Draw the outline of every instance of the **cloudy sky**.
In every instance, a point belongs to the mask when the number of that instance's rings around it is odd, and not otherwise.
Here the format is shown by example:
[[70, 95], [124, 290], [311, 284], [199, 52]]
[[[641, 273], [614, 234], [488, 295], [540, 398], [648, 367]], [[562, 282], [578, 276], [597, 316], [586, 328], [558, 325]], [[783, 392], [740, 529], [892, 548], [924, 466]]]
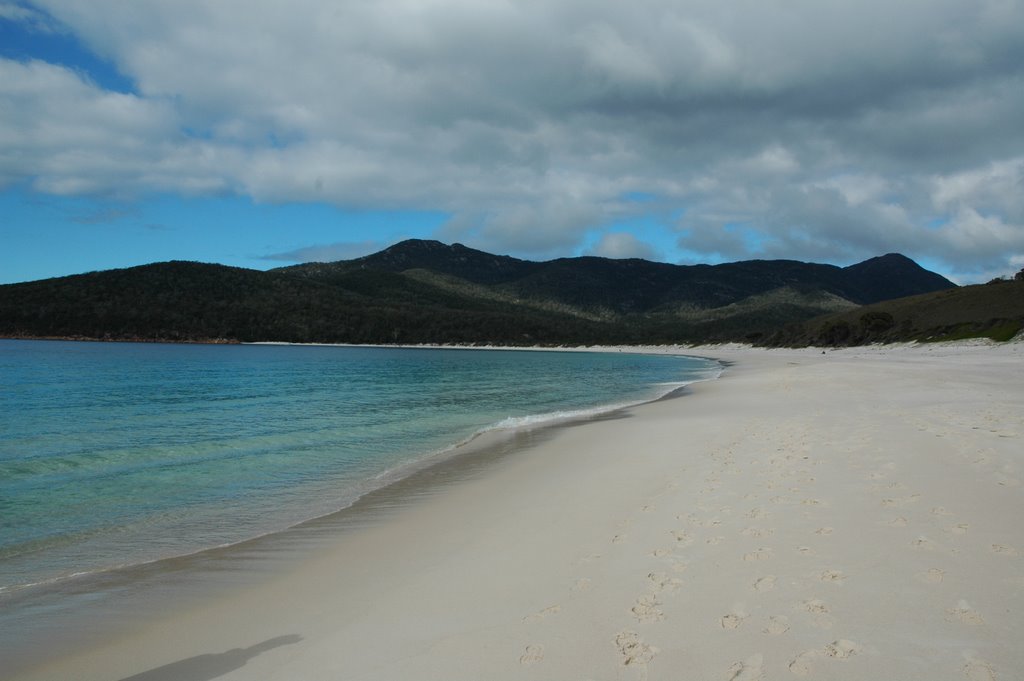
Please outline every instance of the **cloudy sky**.
[[963, 284], [1014, 273], [1024, 265], [1024, 0], [289, 0], [0, 0], [0, 284], [178, 258], [266, 269], [294, 262], [356, 257], [409, 237], [430, 238], [535, 260], [586, 254], [688, 263], [784, 257], [844, 265], [889, 252], [901, 252]]

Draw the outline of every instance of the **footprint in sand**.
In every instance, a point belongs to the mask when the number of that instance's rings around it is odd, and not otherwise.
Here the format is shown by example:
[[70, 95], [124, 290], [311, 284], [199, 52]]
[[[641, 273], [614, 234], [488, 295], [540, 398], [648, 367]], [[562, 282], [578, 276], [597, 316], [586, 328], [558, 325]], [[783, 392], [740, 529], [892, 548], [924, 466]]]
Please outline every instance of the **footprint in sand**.
[[972, 626], [979, 626], [985, 623], [981, 615], [976, 611], [964, 600], [960, 600], [956, 608], [951, 608], [946, 611], [946, 621], [958, 621], [964, 624]]
[[757, 549], [754, 551], [744, 554], [743, 561], [748, 562], [753, 562], [767, 560], [772, 557], [772, 550], [769, 548], [762, 548]]
[[802, 603], [801, 608], [812, 616], [811, 621], [812, 626], [824, 630], [828, 630], [833, 627], [835, 622], [833, 618], [829, 615], [830, 609], [825, 603], [818, 599], [811, 599]]
[[647, 578], [652, 588], [655, 593], [664, 592], [673, 593], [678, 592], [682, 584], [682, 580], [678, 578], [669, 576], [666, 572], [653, 572], [648, 574]]
[[541, 645], [528, 645], [519, 659], [520, 665], [528, 666], [544, 660], [544, 647]]
[[796, 656], [789, 664], [790, 671], [797, 676], [805, 677], [811, 674], [813, 670], [813, 661], [820, 656], [836, 659], [846, 659], [862, 652], [862, 645], [846, 639], [838, 639], [825, 646], [823, 650], [807, 650]]
[[862, 651], [862, 646], [852, 641], [845, 639], [839, 639], [829, 644], [825, 647], [825, 655], [831, 658], [840, 659], [845, 659], [854, 656]]
[[909, 524], [907, 518], [901, 516], [893, 519], [886, 522], [886, 524], [892, 527], [905, 527]]
[[919, 537], [911, 542], [911, 546], [918, 550], [936, 550], [936, 543], [926, 537]]
[[682, 530], [671, 530], [670, 532], [675, 539], [677, 543], [681, 544], [686, 545], [692, 542], [693, 538], [686, 532]]
[[760, 538], [773, 535], [776, 531], [773, 529], [766, 529], [754, 527], [748, 527], [740, 532], [744, 536], [754, 538]]
[[969, 523], [959, 523], [954, 525], [949, 528], [949, 532], [955, 535], [963, 535], [967, 533], [969, 528]]
[[996, 681], [997, 677], [993, 667], [988, 663], [980, 660], [972, 659], [962, 668], [964, 677], [971, 681]]
[[813, 668], [812, 662], [816, 658], [818, 654], [816, 650], [808, 650], [799, 654], [789, 663], [788, 667], [791, 672], [797, 676], [802, 677], [806, 677], [812, 672]]
[[1014, 478], [1000, 474], [997, 480], [997, 484], [1001, 486], [1016, 488], [1021, 486], [1021, 481], [1015, 478]]
[[936, 568], [931, 568], [926, 571], [916, 574], [917, 579], [927, 584], [937, 584], [942, 582], [945, 574], [943, 570]]
[[765, 592], [773, 590], [775, 586], [776, 577], [772, 575], [767, 575], [769, 576], [762, 577], [756, 580], [752, 585], [754, 590], [758, 592]]
[[914, 494], [906, 497], [896, 498], [886, 498], [881, 501], [882, 505], [886, 507], [902, 507], [918, 501], [921, 495], [919, 494]]
[[592, 580], [588, 578], [578, 578], [573, 586], [571, 590], [575, 592], [579, 592], [586, 591], [592, 588]]
[[1003, 555], [1014, 556], [1018, 555], [1017, 549], [1006, 545], [1000, 544], [992, 544], [991, 547], [992, 552], [998, 554]]
[[762, 654], [757, 654], [744, 661], [733, 664], [728, 670], [725, 677], [726, 681], [757, 681], [763, 678], [763, 664], [764, 662]]
[[659, 621], [665, 618], [664, 614], [659, 607], [661, 604], [654, 594], [648, 594], [638, 598], [635, 604], [631, 609], [632, 613], [637, 620], [641, 622], [650, 621]]
[[768, 623], [764, 629], [762, 629], [762, 633], [770, 635], [780, 635], [786, 633], [790, 628], [787, 617], [783, 616], [774, 616], [769, 616]]
[[671, 550], [663, 548], [659, 548], [651, 552], [651, 555], [657, 558], [665, 557], [671, 554]]
[[561, 609], [559, 605], [552, 605], [538, 612], [523, 618], [523, 622], [533, 622], [541, 620], [558, 613]]
[[822, 536], [828, 536], [833, 534], [835, 528], [829, 527], [821, 527], [815, 531], [815, 534]]
[[818, 599], [810, 599], [802, 603], [802, 609], [811, 614], [826, 614], [830, 612], [829, 607], [822, 601]]
[[725, 615], [720, 618], [720, 626], [724, 629], [738, 629], [748, 617], [746, 613], [740, 610], [736, 609], [734, 611]]
[[623, 666], [644, 665], [650, 663], [659, 651], [656, 647], [644, 643], [636, 632], [626, 630], [619, 633], [615, 639], [615, 644], [620, 654]]
[[714, 546], [719, 544], [726, 540], [726, 537], [722, 536], [714, 536], [705, 540], [705, 544]]
[[835, 570], [827, 570], [822, 572], [819, 578], [820, 581], [824, 582], [840, 584], [846, 579], [845, 575], [841, 571]]

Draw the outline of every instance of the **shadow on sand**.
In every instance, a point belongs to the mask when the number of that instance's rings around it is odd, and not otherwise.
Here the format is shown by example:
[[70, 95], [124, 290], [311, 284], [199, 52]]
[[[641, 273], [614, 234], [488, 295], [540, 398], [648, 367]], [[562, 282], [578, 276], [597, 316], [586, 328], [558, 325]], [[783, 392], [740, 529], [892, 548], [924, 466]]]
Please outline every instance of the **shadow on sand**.
[[300, 642], [303, 637], [293, 634], [273, 638], [246, 648], [236, 648], [220, 653], [212, 653], [200, 655], [166, 665], [122, 679], [121, 681], [210, 681], [244, 666], [248, 661], [261, 654], [275, 648]]

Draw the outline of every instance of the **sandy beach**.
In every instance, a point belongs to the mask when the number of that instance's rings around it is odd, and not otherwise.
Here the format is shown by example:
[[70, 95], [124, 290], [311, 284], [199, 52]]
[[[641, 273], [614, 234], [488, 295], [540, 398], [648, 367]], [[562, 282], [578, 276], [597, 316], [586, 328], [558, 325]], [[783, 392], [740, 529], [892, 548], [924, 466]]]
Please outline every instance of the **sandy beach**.
[[469, 474], [397, 506], [370, 522], [353, 524], [300, 561], [248, 585], [139, 621], [131, 630], [72, 654], [54, 648], [46, 662], [7, 678], [54, 681], [365, 680], [491, 680], [512, 679], [766, 681], [785, 679], [984, 681], [1024, 677], [1024, 343], [874, 347], [843, 350], [761, 350], [729, 345], [681, 350], [729, 363], [722, 378], [688, 387], [686, 394], [571, 427], [553, 428]]

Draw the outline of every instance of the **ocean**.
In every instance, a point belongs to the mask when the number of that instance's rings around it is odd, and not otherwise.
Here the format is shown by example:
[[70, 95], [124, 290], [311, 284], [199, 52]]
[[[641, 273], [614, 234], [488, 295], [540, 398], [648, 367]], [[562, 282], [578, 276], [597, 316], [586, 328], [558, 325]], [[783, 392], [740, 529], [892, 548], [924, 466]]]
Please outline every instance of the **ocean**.
[[716, 376], [718, 364], [685, 356], [605, 353], [257, 345], [187, 345], [0, 340], [0, 615], [6, 598], [34, 588], [70, 583], [131, 566], [154, 564], [276, 533], [348, 507], [362, 497], [454, 455], [483, 434], [536, 428], [562, 420], [584, 419], [661, 397], [691, 382]]

